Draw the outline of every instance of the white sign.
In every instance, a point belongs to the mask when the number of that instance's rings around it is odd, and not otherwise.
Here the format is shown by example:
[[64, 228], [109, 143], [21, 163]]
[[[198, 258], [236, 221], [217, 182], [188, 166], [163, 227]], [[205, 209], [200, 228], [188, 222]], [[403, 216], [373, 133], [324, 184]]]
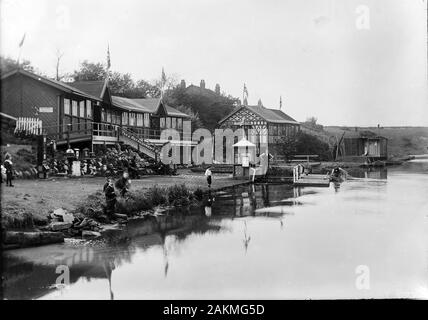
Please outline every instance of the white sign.
[[245, 156], [242, 156], [242, 167], [249, 167], [249, 158], [246, 154]]
[[39, 112], [42, 113], [53, 113], [53, 107], [39, 107]]
[[81, 176], [81, 165], [80, 161], [73, 161], [72, 166], [72, 175], [75, 176]]

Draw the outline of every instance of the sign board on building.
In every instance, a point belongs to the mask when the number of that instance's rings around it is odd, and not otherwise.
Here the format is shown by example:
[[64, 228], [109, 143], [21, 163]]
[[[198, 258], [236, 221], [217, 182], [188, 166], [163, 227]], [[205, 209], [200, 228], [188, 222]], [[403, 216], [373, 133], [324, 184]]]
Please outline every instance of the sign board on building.
[[39, 112], [42, 113], [53, 113], [53, 107], [39, 107]]

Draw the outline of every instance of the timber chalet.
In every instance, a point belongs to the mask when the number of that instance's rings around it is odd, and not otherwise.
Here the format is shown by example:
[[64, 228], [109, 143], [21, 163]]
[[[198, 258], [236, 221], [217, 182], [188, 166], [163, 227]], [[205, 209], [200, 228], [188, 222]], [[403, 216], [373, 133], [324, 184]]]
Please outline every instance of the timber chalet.
[[130, 99], [111, 95], [107, 81], [80, 81], [69, 83], [56, 81], [21, 69], [17, 69], [1, 76], [2, 89], [1, 108], [3, 115], [16, 118], [35, 118], [42, 121], [43, 129], [47, 135], [48, 139], [56, 141], [57, 146], [65, 148], [69, 143], [74, 147], [95, 149], [100, 145], [113, 145], [117, 143], [125, 143], [143, 152], [149, 157], [156, 158], [157, 146], [162, 145], [166, 142], [160, 139], [161, 130], [169, 128], [176, 129], [180, 134], [180, 139], [183, 140], [183, 123], [189, 116], [165, 104], [160, 98], [138, 99]]

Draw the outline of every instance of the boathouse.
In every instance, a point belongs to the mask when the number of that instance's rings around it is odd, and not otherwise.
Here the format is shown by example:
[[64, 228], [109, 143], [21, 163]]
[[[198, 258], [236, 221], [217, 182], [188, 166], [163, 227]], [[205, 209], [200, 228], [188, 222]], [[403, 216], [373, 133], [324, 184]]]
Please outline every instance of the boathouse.
[[377, 134], [371, 131], [345, 131], [343, 138], [343, 142], [341, 146], [341, 155], [338, 160], [351, 161], [357, 161], [359, 160], [364, 161], [367, 159], [375, 161], [378, 160], [385, 160], [388, 156], [388, 152], [387, 148], [388, 140], [384, 137]]
[[[261, 146], [266, 145], [268, 149], [268, 153], [276, 157], [280, 154], [278, 147], [280, 140], [284, 137], [296, 135], [300, 130], [300, 123], [295, 120], [281, 110], [267, 108], [260, 104], [256, 106], [244, 105], [237, 108], [218, 123], [218, 128], [223, 129], [231, 129], [234, 131], [242, 128], [246, 138], [252, 143], [256, 145], [256, 154], [260, 154], [267, 150], [261, 150]], [[241, 137], [235, 137], [235, 143], [237, 143]]]

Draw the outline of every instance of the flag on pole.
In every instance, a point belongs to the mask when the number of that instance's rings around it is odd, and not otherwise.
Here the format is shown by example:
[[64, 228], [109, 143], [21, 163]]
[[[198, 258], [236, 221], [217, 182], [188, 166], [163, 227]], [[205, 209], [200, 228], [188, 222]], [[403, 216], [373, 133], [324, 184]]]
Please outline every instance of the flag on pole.
[[280, 96], [280, 109], [282, 109], [282, 96]]
[[19, 48], [21, 48], [23, 45], [25, 40], [26, 34], [25, 32], [22, 38], [22, 39], [19, 44]]
[[248, 91], [246, 86], [244, 82], [244, 87], [243, 91], [245, 98], [248, 98]]
[[244, 105], [248, 105], [248, 91], [246, 86], [244, 82], [243, 95], [243, 103]]
[[162, 66], [161, 82], [161, 89], [160, 87], [161, 93], [161, 98], [163, 98], [164, 94], [164, 92], [167, 80], [166, 75], [164, 71], [164, 69]]
[[162, 68], [162, 72], [161, 79], [162, 87], [164, 87], [167, 81], [165, 71], [164, 73], [164, 68]]
[[108, 44], [107, 55], [107, 70], [109, 70], [111, 66], [110, 55], [109, 46]]

